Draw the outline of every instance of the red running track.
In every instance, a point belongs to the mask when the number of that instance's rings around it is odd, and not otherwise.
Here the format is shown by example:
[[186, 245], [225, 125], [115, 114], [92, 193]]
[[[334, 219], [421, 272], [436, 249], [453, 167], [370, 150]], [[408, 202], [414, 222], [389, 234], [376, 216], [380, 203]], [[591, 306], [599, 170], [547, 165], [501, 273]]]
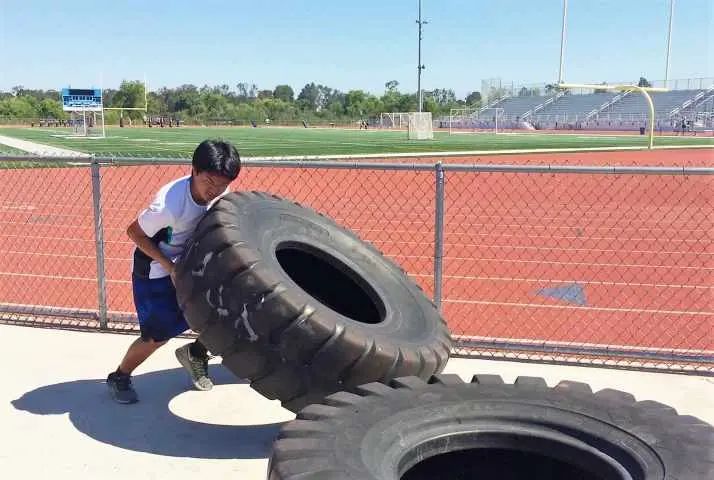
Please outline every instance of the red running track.
[[[455, 335], [692, 350], [714, 350], [714, 222], [711, 215], [714, 192], [714, 177], [702, 176], [553, 175], [449, 172], [446, 177], [443, 313]], [[97, 309], [96, 268], [91, 186], [88, 169], [0, 170], [0, 303]], [[270, 191], [310, 205], [356, 231], [402, 265], [431, 296], [433, 291], [434, 219], [434, 177], [432, 172], [322, 170], [274, 168], [246, 168], [234, 188]], [[160, 185], [189, 171], [185, 166], [105, 168], [101, 174], [109, 311], [133, 313], [129, 277], [132, 246], [123, 231]], [[458, 162], [587, 164], [712, 165], [712, 150], [481, 157]]]

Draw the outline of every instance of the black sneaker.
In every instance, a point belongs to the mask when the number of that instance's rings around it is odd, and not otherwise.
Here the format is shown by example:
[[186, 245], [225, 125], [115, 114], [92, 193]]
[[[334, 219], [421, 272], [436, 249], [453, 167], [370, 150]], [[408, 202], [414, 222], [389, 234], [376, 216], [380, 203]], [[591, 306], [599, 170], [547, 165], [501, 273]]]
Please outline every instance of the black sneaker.
[[138, 397], [132, 385], [131, 378], [129, 375], [121, 374], [115, 371], [109, 374], [106, 382], [113, 399], [117, 402], [123, 404], [132, 404], [138, 402]]

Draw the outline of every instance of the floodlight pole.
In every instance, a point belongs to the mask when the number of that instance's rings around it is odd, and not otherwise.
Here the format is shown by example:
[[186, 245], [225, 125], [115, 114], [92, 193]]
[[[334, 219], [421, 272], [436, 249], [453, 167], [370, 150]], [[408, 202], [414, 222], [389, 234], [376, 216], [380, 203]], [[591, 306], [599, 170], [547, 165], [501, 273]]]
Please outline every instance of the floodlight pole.
[[562, 83], [563, 71], [564, 56], [565, 42], [566, 28], [567, 8], [568, 0], [563, 0], [562, 22], [561, 35], [560, 59], [560, 63], [558, 79], [558, 84]]
[[422, 113], [423, 107], [423, 94], [421, 86], [421, 79], [422, 71], [425, 67], [422, 63], [421, 57], [421, 53], [422, 33], [423, 25], [429, 23], [426, 21], [422, 21], [422, 4], [421, 0], [418, 0], [418, 19], [416, 22], [418, 25], [418, 111]]
[[671, 44], [672, 24], [673, 19], [674, 9], [675, 0], [670, 0], [670, 11], [669, 22], [667, 46], [666, 52], [665, 67], [665, 74], [664, 85], [666, 89], [668, 87], [668, 83], [669, 69], [670, 63], [669, 61]]

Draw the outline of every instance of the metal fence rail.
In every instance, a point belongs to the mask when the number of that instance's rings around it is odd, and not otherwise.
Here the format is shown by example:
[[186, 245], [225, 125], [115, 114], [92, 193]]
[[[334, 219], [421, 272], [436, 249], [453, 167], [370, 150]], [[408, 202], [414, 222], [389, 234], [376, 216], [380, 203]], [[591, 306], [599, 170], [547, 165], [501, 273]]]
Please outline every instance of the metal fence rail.
[[[714, 187], [714, 168], [549, 166], [545, 165], [480, 165], [351, 161], [287, 161], [247, 160], [234, 189], [268, 191], [313, 207], [351, 229], [399, 263], [434, 300], [448, 322], [457, 343], [455, 355], [654, 368], [714, 373]], [[0, 160], [0, 321], [46, 322], [83, 320], [104, 328], [135, 319], [130, 287], [131, 244], [124, 230], [162, 184], [190, 172], [190, 159], [91, 157], [87, 158], [4, 156]]]

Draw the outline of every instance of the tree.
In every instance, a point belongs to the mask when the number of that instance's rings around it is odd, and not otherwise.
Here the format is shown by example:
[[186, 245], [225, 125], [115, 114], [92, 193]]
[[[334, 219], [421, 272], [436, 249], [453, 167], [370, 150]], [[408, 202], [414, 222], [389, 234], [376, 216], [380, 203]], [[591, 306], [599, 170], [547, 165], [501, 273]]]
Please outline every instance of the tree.
[[466, 104], [471, 105], [476, 105], [481, 103], [481, 98], [482, 100], [481, 94], [479, 91], [475, 91], [468, 94], [465, 100]]
[[314, 112], [319, 112], [325, 108], [334, 93], [330, 88], [322, 85], [318, 85], [313, 82], [305, 85], [298, 96], [298, 101], [306, 108]]
[[274, 88], [273, 97], [281, 100], [285, 102], [292, 103], [294, 100], [294, 92], [291, 86], [287, 85], [279, 85]]
[[386, 81], [385, 86], [387, 92], [394, 92], [398, 91], [399, 82], [396, 80], [391, 80], [387, 82]]
[[644, 77], [641, 76], [639, 80], [638, 85], [640, 87], [652, 87], [651, 83]]
[[[128, 108], [141, 108], [145, 107], [145, 88], [142, 81], [131, 81], [123, 80], [118, 90], [112, 97], [112, 102], [109, 106], [113, 107]], [[136, 110], [128, 110], [121, 113], [127, 116], [133, 120], [139, 120], [144, 113]]]

